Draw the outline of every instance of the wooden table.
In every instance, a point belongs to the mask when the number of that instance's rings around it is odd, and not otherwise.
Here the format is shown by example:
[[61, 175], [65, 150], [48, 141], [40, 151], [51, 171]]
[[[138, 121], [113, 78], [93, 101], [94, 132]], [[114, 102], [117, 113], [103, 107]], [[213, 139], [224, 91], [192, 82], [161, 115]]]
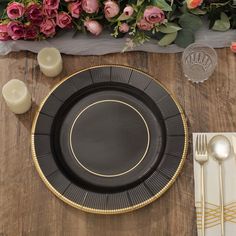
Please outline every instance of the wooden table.
[[36, 55], [27, 52], [13, 53], [0, 59], [0, 88], [10, 79], [17, 78], [26, 82], [32, 94], [34, 103], [31, 111], [23, 115], [15, 115], [8, 110], [2, 98], [0, 105], [0, 202], [0, 236], [49, 236], [54, 235], [77, 236], [144, 236], [196, 236], [197, 234], [194, 204], [194, 188], [192, 150], [191, 144], [188, 157], [180, 175], [171, 189], [155, 202], [143, 208], [127, 214], [110, 216], [89, 214], [73, 208], [60, 201], [47, 189], [36, 171], [31, 157], [30, 138], [31, 124], [37, 107], [43, 98], [56, 83], [64, 77], [80, 69], [100, 64], [119, 64], [132, 66], [149, 73], [164, 84], [177, 98], [184, 109], [188, 119], [190, 138], [193, 131], [236, 131], [236, 57], [227, 49], [217, 50], [219, 58], [218, 66], [212, 78], [202, 84], [196, 85], [189, 82], [184, 78], [181, 68], [181, 54], [155, 54], [139, 52], [101, 56], [63, 56], [64, 62], [64, 71], [58, 78], [54, 79], [44, 77], [37, 66]]

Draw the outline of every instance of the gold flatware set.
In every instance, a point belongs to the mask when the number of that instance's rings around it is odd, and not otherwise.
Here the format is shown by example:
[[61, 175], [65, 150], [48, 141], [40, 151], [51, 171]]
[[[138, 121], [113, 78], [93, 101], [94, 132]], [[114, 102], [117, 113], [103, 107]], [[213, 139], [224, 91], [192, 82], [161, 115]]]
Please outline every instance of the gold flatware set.
[[205, 236], [205, 175], [204, 166], [210, 158], [214, 158], [214, 160], [218, 162], [219, 168], [219, 197], [220, 201], [221, 231], [221, 236], [225, 236], [224, 217], [224, 182], [223, 175], [224, 177], [223, 168], [223, 163], [230, 155], [232, 151], [231, 144], [229, 140], [226, 136], [222, 135], [216, 135], [208, 142], [206, 134], [198, 134], [196, 138], [195, 149], [195, 159], [199, 164], [201, 168], [200, 186], [201, 202], [201, 236]]

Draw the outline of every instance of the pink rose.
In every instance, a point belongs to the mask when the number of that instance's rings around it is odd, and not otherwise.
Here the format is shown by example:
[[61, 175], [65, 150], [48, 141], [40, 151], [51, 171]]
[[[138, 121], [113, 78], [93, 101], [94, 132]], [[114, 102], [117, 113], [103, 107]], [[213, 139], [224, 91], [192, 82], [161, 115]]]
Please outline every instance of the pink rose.
[[44, 8], [49, 9], [58, 9], [60, 1], [61, 0], [43, 0], [43, 2]]
[[123, 12], [126, 16], [130, 16], [129, 17], [133, 15], [134, 10], [132, 6], [128, 5], [124, 8]]
[[76, 1], [76, 2], [69, 3], [68, 8], [69, 12], [71, 13], [72, 17], [77, 18], [79, 18], [81, 13], [81, 3], [80, 1]]
[[13, 20], [18, 18], [22, 17], [25, 11], [25, 8], [23, 4], [21, 3], [15, 2], [13, 2], [8, 5], [6, 10], [7, 12], [8, 17]]
[[123, 33], [127, 33], [129, 30], [129, 25], [126, 23], [122, 23], [119, 27], [119, 31]]
[[27, 7], [26, 11], [26, 15], [28, 20], [29, 21], [34, 24], [36, 25], [40, 25], [42, 23], [43, 19], [42, 9], [40, 5], [38, 4], [33, 4], [35, 3], [31, 4]]
[[116, 2], [111, 0], [107, 0], [104, 4], [104, 12], [105, 16], [107, 19], [115, 17], [117, 14], [118, 16], [118, 14], [120, 10], [119, 6]]
[[155, 6], [149, 6], [145, 9], [144, 14], [144, 19], [149, 23], [153, 24], [157, 23], [162, 22], [165, 18], [164, 12], [159, 8]]
[[66, 2], [73, 2], [77, 0], [75, 0], [63, 0]]
[[90, 13], [91, 14], [97, 12], [98, 12], [99, 8], [99, 4], [98, 0], [82, 0], [82, 8], [86, 13]]
[[9, 39], [10, 39], [9, 34], [8, 36], [7, 24], [0, 24], [0, 41], [5, 41]]
[[84, 26], [88, 29], [87, 30], [94, 35], [98, 36], [102, 31], [102, 25], [98, 22], [94, 20], [87, 20], [84, 22]]
[[37, 27], [33, 25], [25, 25], [25, 33], [24, 37], [25, 39], [29, 39], [33, 40], [31, 39], [36, 39], [38, 35], [38, 27]]
[[194, 9], [201, 5], [203, 2], [203, 0], [187, 0], [187, 7], [190, 9]]
[[13, 22], [9, 22], [7, 26], [8, 33], [9, 35], [13, 40], [17, 40], [24, 37], [24, 27], [22, 23], [17, 21], [11, 21]]
[[230, 48], [232, 52], [236, 53], [236, 42], [232, 42]]
[[56, 33], [55, 26], [56, 28], [56, 25], [53, 19], [44, 19], [40, 26], [40, 32], [47, 36], [47, 37], [51, 37], [55, 35], [54, 34]]
[[138, 28], [142, 30], [148, 31], [152, 29], [153, 28], [153, 24], [152, 24], [148, 22], [143, 18], [137, 23]]
[[43, 14], [48, 18], [55, 18], [57, 15], [58, 14], [58, 10], [56, 9], [51, 9], [43, 8]]
[[70, 15], [68, 13], [64, 12], [60, 12], [57, 17], [56, 20], [57, 25], [61, 28], [70, 28], [72, 25], [72, 19]]

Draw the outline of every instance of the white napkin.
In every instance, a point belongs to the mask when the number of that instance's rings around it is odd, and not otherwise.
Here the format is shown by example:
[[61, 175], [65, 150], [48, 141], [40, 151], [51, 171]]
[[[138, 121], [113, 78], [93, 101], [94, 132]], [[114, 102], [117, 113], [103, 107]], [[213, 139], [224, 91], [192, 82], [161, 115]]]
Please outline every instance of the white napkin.
[[[212, 137], [219, 134], [225, 135], [230, 141], [233, 147], [233, 151], [230, 157], [223, 162], [223, 171], [224, 191], [225, 221], [225, 236], [236, 236], [236, 157], [234, 153], [236, 152], [236, 133], [206, 133], [208, 142], [209, 142]], [[219, 199], [219, 167], [218, 162], [210, 156], [208, 162], [204, 165], [205, 177], [205, 201], [206, 206], [205, 210], [206, 214], [205, 221], [205, 236], [219, 236], [221, 235]], [[200, 186], [201, 176], [200, 167], [199, 163], [195, 161], [195, 146], [196, 138], [197, 134], [203, 134], [201, 133], [193, 133], [193, 147], [194, 169], [195, 195], [195, 204], [197, 217], [198, 235], [201, 236], [201, 219]]]

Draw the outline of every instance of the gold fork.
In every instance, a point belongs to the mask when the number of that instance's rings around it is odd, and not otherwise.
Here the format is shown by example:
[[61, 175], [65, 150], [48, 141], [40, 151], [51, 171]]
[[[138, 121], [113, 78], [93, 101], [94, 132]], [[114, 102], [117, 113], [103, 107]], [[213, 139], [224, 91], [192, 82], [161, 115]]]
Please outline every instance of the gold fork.
[[205, 234], [205, 183], [204, 178], [205, 180], [204, 173], [204, 164], [208, 161], [207, 142], [207, 138], [206, 134], [201, 134], [203, 135], [197, 135], [196, 139], [195, 152], [195, 160], [200, 164], [201, 170], [201, 210], [202, 214], [201, 219], [201, 235], [204, 236]]

